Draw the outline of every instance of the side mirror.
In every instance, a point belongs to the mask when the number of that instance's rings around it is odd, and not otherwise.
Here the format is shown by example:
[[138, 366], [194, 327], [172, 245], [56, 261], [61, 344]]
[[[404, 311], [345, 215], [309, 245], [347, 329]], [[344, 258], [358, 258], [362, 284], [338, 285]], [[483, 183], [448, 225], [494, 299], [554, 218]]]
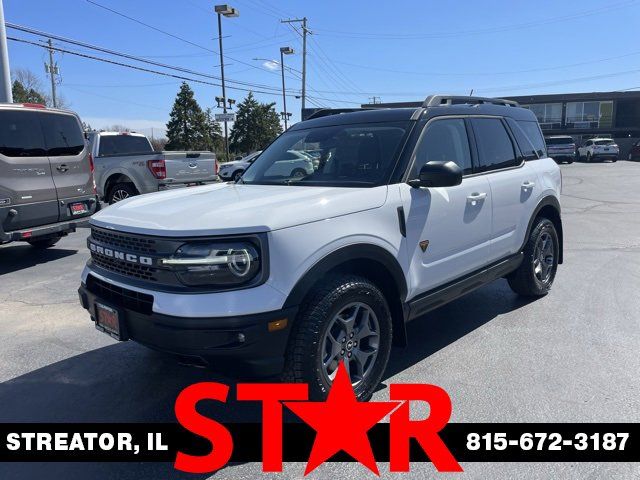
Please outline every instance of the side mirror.
[[462, 181], [463, 171], [454, 161], [429, 161], [421, 169], [419, 173], [419, 178], [415, 179], [409, 180], [408, 184], [414, 188], [427, 187], [446, 187], [459, 185]]

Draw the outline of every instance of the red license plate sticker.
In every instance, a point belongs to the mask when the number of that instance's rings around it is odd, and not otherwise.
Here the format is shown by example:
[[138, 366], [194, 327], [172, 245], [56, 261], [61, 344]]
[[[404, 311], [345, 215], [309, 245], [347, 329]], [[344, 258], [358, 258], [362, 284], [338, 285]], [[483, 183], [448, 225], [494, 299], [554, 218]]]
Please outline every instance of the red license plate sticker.
[[117, 338], [120, 336], [120, 327], [118, 311], [110, 307], [97, 303], [96, 304], [97, 326], [104, 330], [111, 335]]
[[88, 212], [87, 206], [83, 203], [75, 203], [70, 205], [71, 212], [74, 216], [75, 215], [83, 214]]

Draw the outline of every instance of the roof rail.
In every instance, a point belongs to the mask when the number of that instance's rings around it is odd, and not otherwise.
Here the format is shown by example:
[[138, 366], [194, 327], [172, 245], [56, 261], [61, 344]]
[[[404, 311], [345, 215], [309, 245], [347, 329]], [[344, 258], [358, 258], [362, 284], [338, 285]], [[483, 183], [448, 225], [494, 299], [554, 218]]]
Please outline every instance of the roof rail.
[[341, 108], [337, 109], [324, 108], [317, 110], [304, 119], [307, 120], [314, 119], [332, 115], [337, 115], [337, 114], [354, 112], [363, 110], [367, 110], [364, 108]]
[[427, 107], [466, 104], [489, 104], [516, 107], [520, 105], [517, 102], [504, 99], [483, 97], [469, 96], [434, 95], [431, 95], [426, 98], [422, 105], [425, 109]]

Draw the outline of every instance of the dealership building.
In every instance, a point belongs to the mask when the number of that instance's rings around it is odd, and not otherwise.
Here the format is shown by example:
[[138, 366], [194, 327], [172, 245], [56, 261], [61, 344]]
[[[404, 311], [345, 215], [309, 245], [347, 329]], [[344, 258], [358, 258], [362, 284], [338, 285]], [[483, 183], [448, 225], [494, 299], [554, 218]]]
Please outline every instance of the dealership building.
[[[520, 105], [533, 111], [538, 119], [545, 136], [558, 135], [571, 135], [578, 145], [582, 145], [588, 138], [599, 137], [613, 138], [620, 147], [620, 158], [626, 158], [633, 143], [640, 139], [640, 92], [629, 91], [627, 92], [599, 92], [517, 96], [504, 98], [517, 101]], [[423, 101], [411, 102], [364, 104], [361, 108], [418, 107]], [[307, 109], [304, 116], [310, 115], [314, 110]]]

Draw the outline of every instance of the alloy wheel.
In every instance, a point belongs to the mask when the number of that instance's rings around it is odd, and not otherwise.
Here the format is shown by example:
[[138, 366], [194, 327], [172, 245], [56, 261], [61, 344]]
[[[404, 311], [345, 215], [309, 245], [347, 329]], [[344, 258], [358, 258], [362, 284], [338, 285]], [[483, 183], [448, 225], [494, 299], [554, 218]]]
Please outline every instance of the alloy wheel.
[[372, 371], [375, 364], [379, 349], [380, 333], [380, 327], [376, 314], [369, 306], [361, 302], [355, 302], [347, 305], [336, 314], [329, 323], [323, 341], [321, 353], [322, 357], [322, 370], [328, 381], [332, 382], [335, 377], [340, 361], [344, 361], [344, 364], [354, 386], [363, 381]]
[[538, 239], [534, 250], [533, 261], [534, 273], [537, 279], [543, 284], [549, 283], [554, 265], [554, 248], [552, 236], [547, 232], [543, 232]]
[[114, 191], [112, 195], [112, 203], [116, 203], [130, 197], [130, 193], [125, 190], [120, 189], [115, 191]]

